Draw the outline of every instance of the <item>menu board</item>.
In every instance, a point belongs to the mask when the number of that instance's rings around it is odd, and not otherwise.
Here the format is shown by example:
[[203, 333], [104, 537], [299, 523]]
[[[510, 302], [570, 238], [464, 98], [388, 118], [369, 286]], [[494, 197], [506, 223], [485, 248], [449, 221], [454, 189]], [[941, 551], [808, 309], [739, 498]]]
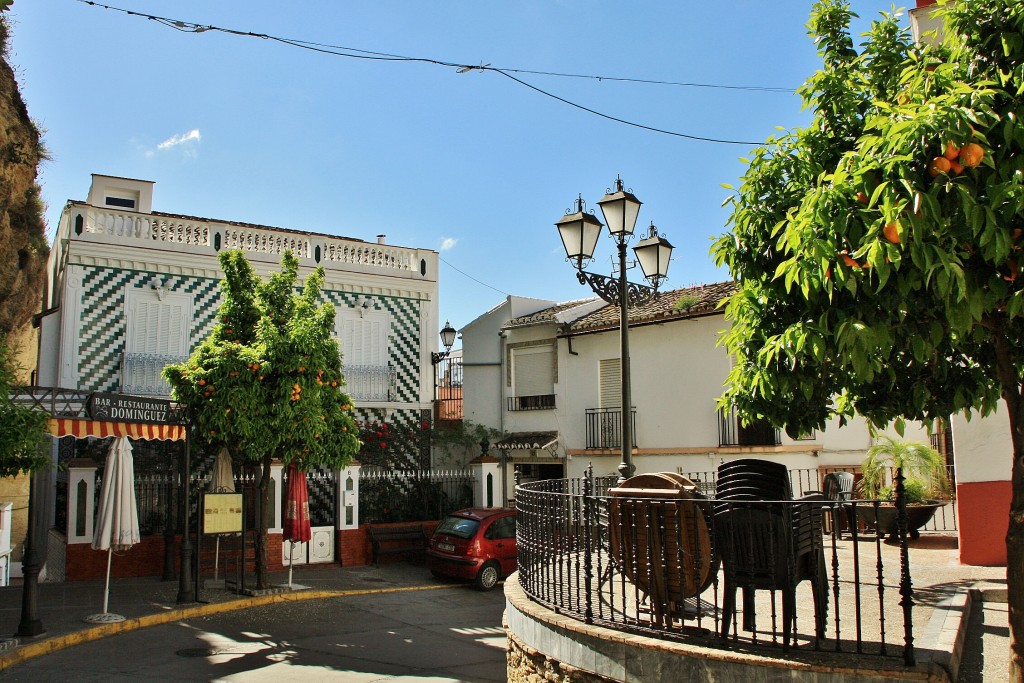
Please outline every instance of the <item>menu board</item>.
[[242, 493], [206, 493], [203, 497], [202, 524], [203, 534], [238, 533], [242, 531], [243, 514]]

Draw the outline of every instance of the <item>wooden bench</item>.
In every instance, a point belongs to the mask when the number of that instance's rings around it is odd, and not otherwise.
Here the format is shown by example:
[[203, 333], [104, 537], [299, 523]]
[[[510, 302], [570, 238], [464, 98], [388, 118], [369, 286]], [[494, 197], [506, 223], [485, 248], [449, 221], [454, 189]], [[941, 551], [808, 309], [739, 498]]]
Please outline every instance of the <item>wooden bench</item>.
[[368, 530], [372, 547], [372, 563], [377, 564], [380, 555], [385, 554], [410, 553], [425, 553], [428, 540], [421, 524], [409, 524], [407, 525], [383, 526], [370, 526]]

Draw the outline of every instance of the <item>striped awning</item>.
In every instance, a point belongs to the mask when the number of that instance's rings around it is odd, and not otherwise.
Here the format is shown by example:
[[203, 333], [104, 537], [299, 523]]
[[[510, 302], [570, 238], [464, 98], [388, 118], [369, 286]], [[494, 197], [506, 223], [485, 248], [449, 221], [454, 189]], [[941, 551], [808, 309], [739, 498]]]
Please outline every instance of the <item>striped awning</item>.
[[52, 418], [48, 420], [49, 433], [56, 437], [73, 436], [77, 438], [94, 437], [101, 438], [126, 436], [132, 439], [143, 440], [185, 440], [185, 427], [181, 425], [129, 423], [63, 418]]

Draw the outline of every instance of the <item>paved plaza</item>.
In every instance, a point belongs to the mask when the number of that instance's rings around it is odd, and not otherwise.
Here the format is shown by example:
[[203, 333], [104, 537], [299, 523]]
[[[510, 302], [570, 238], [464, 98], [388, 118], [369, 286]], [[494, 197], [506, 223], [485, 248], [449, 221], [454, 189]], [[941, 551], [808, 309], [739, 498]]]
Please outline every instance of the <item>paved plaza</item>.
[[[505, 681], [506, 636], [501, 623], [506, 600], [500, 588], [484, 594], [464, 584], [438, 581], [420, 564], [401, 562], [374, 567], [325, 567], [296, 569], [293, 579], [299, 590], [248, 598], [211, 585], [200, 592], [200, 603], [177, 605], [178, 583], [151, 578], [113, 579], [108, 609], [127, 617], [123, 623], [95, 626], [82, 619], [101, 610], [103, 582], [40, 584], [40, 617], [47, 632], [41, 637], [9, 642], [0, 655], [0, 679], [16, 681], [165, 680], [284, 681], [292, 680], [480, 682]], [[965, 629], [961, 682], [1005, 681], [1007, 640], [1004, 569], [960, 566], [950, 541], [926, 535], [910, 552], [919, 604], [915, 611], [916, 643], [922, 656], [933, 645], [940, 620], [936, 607], [971, 588], [983, 588], [988, 602], [975, 601]], [[0, 632], [12, 633], [20, 622], [21, 586], [0, 589]], [[272, 575], [275, 584], [287, 584], [287, 572]], [[961, 623], [954, 609], [944, 619]], [[865, 665], [879, 658], [860, 658]]]

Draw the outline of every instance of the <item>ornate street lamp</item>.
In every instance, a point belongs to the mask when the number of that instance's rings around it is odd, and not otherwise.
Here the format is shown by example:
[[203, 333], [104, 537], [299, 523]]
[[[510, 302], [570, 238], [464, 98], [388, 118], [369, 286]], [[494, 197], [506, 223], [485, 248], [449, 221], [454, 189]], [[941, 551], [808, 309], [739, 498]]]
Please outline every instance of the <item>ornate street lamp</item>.
[[448, 356], [455, 341], [457, 333], [457, 330], [451, 326], [448, 320], [440, 332], [441, 341], [444, 348], [444, 352], [431, 352], [431, 362], [435, 366]]
[[617, 177], [614, 190], [607, 190], [605, 195], [598, 203], [618, 250], [618, 274], [611, 277], [587, 272], [583, 269], [592, 259], [602, 224], [593, 214], [586, 211], [581, 195], [577, 199], [576, 208], [556, 223], [568, 259], [577, 270], [577, 277], [581, 284], [588, 284], [599, 297], [620, 309], [621, 429], [621, 461], [618, 467], [620, 483], [631, 476], [635, 470], [632, 460], [632, 441], [630, 370], [628, 339], [628, 308], [649, 302], [656, 296], [659, 285], [666, 279], [673, 246], [657, 230], [652, 222], [648, 234], [634, 248], [636, 259], [651, 286], [630, 283], [627, 279], [626, 245], [633, 233], [638, 216], [641, 203], [630, 191], [624, 189], [621, 179]]

